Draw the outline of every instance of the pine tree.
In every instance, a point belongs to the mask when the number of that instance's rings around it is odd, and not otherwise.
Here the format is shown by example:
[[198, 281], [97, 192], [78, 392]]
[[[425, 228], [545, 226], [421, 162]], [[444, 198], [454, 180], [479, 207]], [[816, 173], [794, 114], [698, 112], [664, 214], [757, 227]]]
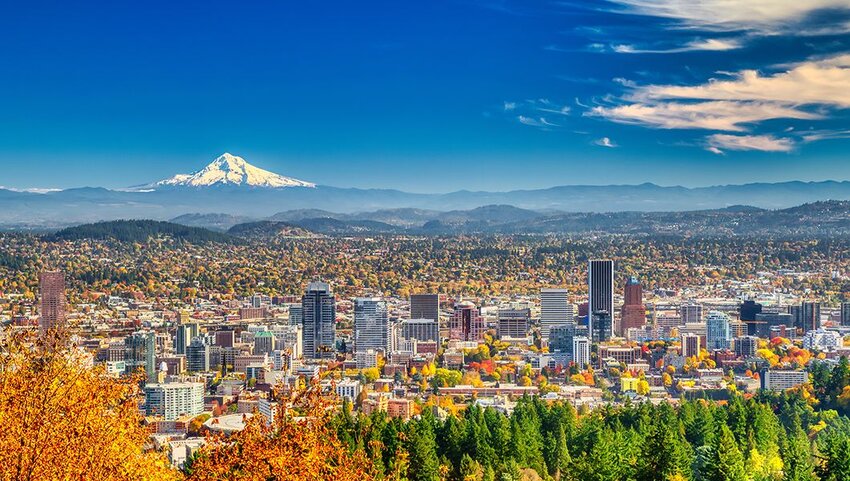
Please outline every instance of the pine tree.
[[429, 418], [424, 418], [416, 422], [412, 422], [409, 437], [409, 474], [408, 476], [411, 481], [435, 481], [439, 480], [439, 469], [440, 465], [436, 450], [436, 444], [434, 432]]
[[833, 435], [826, 438], [822, 451], [825, 459], [823, 464], [818, 470], [821, 481], [843, 481], [850, 480], [850, 433], [843, 432], [837, 435]]
[[720, 428], [714, 447], [714, 458], [709, 470], [710, 474], [709, 481], [746, 481], [747, 479], [744, 464], [744, 458], [730, 429], [724, 424]]
[[460, 481], [481, 481], [483, 477], [483, 472], [479, 463], [471, 458], [468, 454], [464, 454], [461, 459], [458, 479]]
[[796, 430], [789, 438], [784, 454], [784, 481], [814, 481], [813, 467], [809, 442], [804, 432], [798, 426]]

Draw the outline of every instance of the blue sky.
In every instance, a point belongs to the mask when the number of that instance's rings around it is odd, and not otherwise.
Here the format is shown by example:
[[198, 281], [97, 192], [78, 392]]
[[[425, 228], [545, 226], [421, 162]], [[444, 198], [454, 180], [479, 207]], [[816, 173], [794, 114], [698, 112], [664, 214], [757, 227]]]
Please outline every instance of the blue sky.
[[422, 2], [123, 2], [22, 2], [5, 8], [0, 20], [4, 38], [0, 48], [0, 185], [17, 188], [95, 185], [120, 188], [197, 170], [226, 150], [262, 168], [325, 185], [396, 188], [410, 191], [503, 190], [571, 184], [652, 183], [692, 186], [759, 181], [850, 179], [848, 108], [850, 104], [850, 4], [845, 0], [704, 0], [697, 6], [685, 0], [546, 1], [426, 1]]

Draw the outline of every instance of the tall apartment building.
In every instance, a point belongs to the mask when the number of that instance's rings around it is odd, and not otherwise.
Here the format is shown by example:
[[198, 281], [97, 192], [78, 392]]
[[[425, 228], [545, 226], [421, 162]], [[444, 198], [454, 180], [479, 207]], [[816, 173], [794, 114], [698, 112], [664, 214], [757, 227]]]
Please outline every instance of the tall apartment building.
[[700, 351], [700, 336], [692, 333], [686, 333], [681, 335], [681, 340], [682, 356], [687, 358], [690, 357], [698, 356]]
[[731, 341], [730, 324], [730, 318], [725, 313], [717, 311], [711, 311], [706, 319], [706, 341], [708, 350], [728, 349]]
[[590, 364], [591, 344], [589, 339], [585, 336], [573, 336], [572, 361], [581, 368], [585, 368]]
[[330, 359], [334, 357], [335, 333], [336, 306], [335, 299], [329, 285], [323, 282], [313, 282], [308, 285], [307, 290], [302, 299], [303, 337], [304, 357], [308, 359]]
[[153, 416], [161, 416], [166, 420], [175, 420], [184, 416], [195, 416], [204, 412], [204, 384], [199, 382], [184, 382], [176, 383], [149, 384], [145, 386], [145, 396], [146, 400], [145, 407], [146, 415]]

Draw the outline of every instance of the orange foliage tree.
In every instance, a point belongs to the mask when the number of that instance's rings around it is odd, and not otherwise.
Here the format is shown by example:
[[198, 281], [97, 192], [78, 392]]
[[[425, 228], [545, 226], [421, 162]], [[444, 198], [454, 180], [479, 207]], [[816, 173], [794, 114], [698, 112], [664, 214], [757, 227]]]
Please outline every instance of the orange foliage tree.
[[180, 474], [171, 468], [162, 455], [142, 450], [149, 433], [141, 425], [137, 402], [138, 378], [119, 379], [107, 377], [101, 368], [89, 368], [84, 365], [84, 353], [66, 346], [66, 338], [57, 333], [51, 333], [42, 338], [23, 332], [1, 333], [0, 348], [0, 453], [4, 454], [0, 467], [0, 480], [69, 480], [88, 479], [111, 480], [171, 480], [180, 478]]
[[247, 421], [244, 430], [229, 436], [218, 434], [208, 436], [207, 443], [189, 463], [187, 480], [194, 481], [228, 480], [232, 479], [290, 481], [313, 480], [366, 481], [376, 478], [377, 473], [365, 452], [352, 450], [340, 440], [331, 423], [334, 411], [327, 400], [323, 399], [318, 385], [314, 385], [303, 391], [295, 394], [289, 399], [290, 409], [282, 410], [272, 423], [266, 424], [264, 416], [255, 416]]

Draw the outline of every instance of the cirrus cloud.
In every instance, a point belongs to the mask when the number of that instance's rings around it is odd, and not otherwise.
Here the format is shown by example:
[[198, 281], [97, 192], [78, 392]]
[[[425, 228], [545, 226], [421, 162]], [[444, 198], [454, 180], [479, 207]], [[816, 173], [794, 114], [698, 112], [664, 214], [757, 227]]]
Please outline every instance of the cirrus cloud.
[[769, 152], [788, 152], [794, 149], [794, 143], [791, 139], [783, 138], [778, 138], [771, 135], [744, 135], [714, 134], [707, 137], [707, 150], [715, 153], [722, 154], [724, 150], [747, 151], [751, 150]]

